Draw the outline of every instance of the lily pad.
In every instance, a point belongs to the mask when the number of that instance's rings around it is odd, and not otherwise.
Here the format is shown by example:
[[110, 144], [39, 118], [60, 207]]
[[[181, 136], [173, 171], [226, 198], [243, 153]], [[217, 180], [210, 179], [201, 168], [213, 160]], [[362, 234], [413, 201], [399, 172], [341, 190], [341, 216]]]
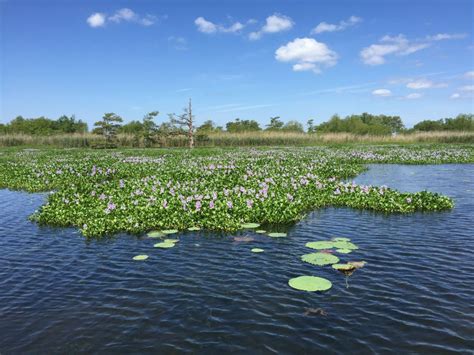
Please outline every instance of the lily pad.
[[168, 243], [166, 242], [171, 243], [175, 243], [179, 242], [179, 239], [166, 239], [162, 242]]
[[157, 248], [171, 248], [175, 246], [175, 243], [171, 242], [162, 242], [154, 244], [154, 247]]
[[274, 238], [286, 237], [287, 235], [286, 233], [274, 232], [272, 233], [268, 233], [268, 236]]
[[334, 264], [338, 263], [340, 259], [336, 256], [331, 254], [323, 253], [309, 253], [311, 254], [306, 254], [301, 257], [302, 261], [315, 265], [323, 266], [326, 265]]
[[317, 241], [315, 242], [310, 242], [306, 243], [306, 247], [318, 250], [329, 249], [333, 248], [334, 244], [332, 241]]
[[352, 250], [350, 249], [337, 249], [336, 252], [343, 254], [347, 254], [352, 252]]
[[164, 234], [162, 232], [158, 231], [152, 231], [147, 234], [148, 237], [153, 238], [158, 238], [164, 236]]
[[290, 287], [299, 290], [314, 292], [315, 291], [324, 291], [328, 290], [332, 287], [332, 283], [328, 280], [320, 277], [310, 276], [301, 276], [294, 278], [290, 279], [288, 283]]
[[261, 225], [257, 223], [245, 223], [240, 225], [242, 226], [240, 227], [247, 229], [252, 229], [257, 228]]
[[349, 242], [350, 240], [350, 238], [340, 237], [336, 237], [331, 239], [334, 241], [339, 242]]
[[179, 232], [179, 231], [175, 229], [172, 229], [168, 230], [162, 230], [161, 232], [164, 234], [174, 234]]
[[258, 248], [253, 248], [252, 247], [251, 252], [256, 253], [260, 253], [264, 252], [264, 249]]
[[335, 241], [337, 242], [333, 242], [333, 244], [334, 248], [339, 249], [349, 249], [354, 250], [359, 249], [356, 245], [351, 242], [345, 241]]
[[197, 227], [191, 227], [186, 230], [191, 231], [198, 231], [202, 229], [198, 227]]
[[256, 230], [255, 233], [262, 234], [266, 233], [266, 231], [264, 230]]
[[348, 271], [353, 270], [356, 268], [352, 265], [348, 264], [333, 264], [332, 267], [333, 269], [341, 271]]
[[367, 262], [363, 261], [352, 261], [347, 263], [353, 266], [357, 269], [364, 267]]
[[133, 257], [133, 260], [138, 261], [143, 261], [147, 259], [148, 259], [148, 255], [137, 255]]

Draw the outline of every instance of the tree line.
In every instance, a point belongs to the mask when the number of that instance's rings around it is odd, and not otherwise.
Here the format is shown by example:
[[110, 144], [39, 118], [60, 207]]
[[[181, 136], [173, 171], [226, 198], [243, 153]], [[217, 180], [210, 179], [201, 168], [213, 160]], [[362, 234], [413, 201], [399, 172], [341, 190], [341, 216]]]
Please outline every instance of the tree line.
[[[154, 111], [146, 114], [141, 121], [136, 120], [123, 124], [123, 118], [114, 113], [105, 113], [103, 118], [95, 123], [91, 133], [104, 135], [107, 142], [112, 142], [117, 134], [129, 134], [141, 139], [150, 146], [162, 137], [173, 135], [183, 135], [188, 137], [191, 146], [195, 135], [200, 136], [221, 132], [238, 133], [264, 131], [272, 132], [321, 133], [349, 133], [361, 135], [386, 135], [396, 133], [419, 131], [474, 131], [474, 114], [460, 114], [453, 118], [445, 118], [437, 120], [425, 120], [418, 123], [411, 129], [406, 129], [400, 116], [378, 115], [364, 113], [357, 115], [350, 115], [343, 118], [338, 115], [333, 115], [329, 120], [318, 125], [314, 125], [314, 118], [306, 121], [306, 127], [300, 122], [293, 120], [284, 123], [279, 116], [271, 117], [268, 123], [263, 127], [255, 120], [242, 119], [238, 118], [225, 124], [225, 127], [216, 125], [211, 119], [196, 127], [190, 101], [181, 115], [169, 114], [168, 119], [160, 124], [154, 122], [160, 112]], [[44, 117], [26, 119], [20, 116], [5, 124], [0, 124], [0, 134], [53, 135], [67, 133], [84, 133], [89, 132], [87, 123], [72, 116], [64, 115], [55, 120]]]

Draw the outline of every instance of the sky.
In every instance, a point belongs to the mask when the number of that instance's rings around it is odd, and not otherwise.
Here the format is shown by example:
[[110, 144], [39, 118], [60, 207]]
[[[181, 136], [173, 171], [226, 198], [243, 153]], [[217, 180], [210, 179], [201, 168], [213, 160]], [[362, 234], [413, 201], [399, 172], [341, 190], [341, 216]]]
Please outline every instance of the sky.
[[297, 120], [304, 124], [309, 118], [318, 124], [336, 113], [343, 116], [365, 112], [401, 116], [408, 128], [422, 119], [436, 119], [474, 112], [474, 0], [389, 0], [305, 1], [235, 0], [115, 1], [63, 0], [0, 0], [0, 83], [0, 122], [5, 123], [19, 115], [29, 118], [43, 116], [55, 119], [64, 114], [74, 114], [91, 125], [106, 112], [116, 112], [127, 122], [141, 119], [147, 112], [159, 110], [158, 123], [165, 121], [168, 113], [179, 113], [191, 97], [198, 124], [210, 119], [220, 126], [235, 118], [256, 120], [263, 126], [274, 116], [280, 116], [283, 121]]

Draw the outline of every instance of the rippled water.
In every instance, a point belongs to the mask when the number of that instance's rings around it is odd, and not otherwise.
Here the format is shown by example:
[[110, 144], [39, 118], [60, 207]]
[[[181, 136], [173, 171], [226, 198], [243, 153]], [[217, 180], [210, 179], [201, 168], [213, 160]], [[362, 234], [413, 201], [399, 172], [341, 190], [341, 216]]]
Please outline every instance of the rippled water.
[[[405, 166], [397, 165], [375, 165], [355, 180], [360, 183], [383, 184], [407, 191], [429, 190], [443, 193], [455, 198], [456, 208], [451, 212], [388, 216], [372, 212], [330, 208], [316, 211], [289, 230], [288, 238], [274, 239], [256, 235], [254, 242], [236, 244], [230, 236], [201, 233], [182, 233], [177, 247], [166, 250], [153, 249], [155, 240], [124, 235], [102, 241], [86, 241], [75, 230], [38, 227], [26, 218], [44, 202], [44, 196], [0, 190], [0, 353], [77, 353], [81, 352], [200, 353], [312, 353], [325, 352], [356, 353], [427, 353], [472, 352], [474, 345], [474, 165]], [[326, 239], [333, 236], [349, 237], [361, 248], [341, 260], [366, 260], [368, 264], [348, 279], [350, 287], [346, 289], [344, 276], [327, 267], [318, 267], [300, 262], [300, 255], [311, 251], [304, 246], [307, 241]], [[323, 294], [296, 291], [286, 286], [289, 278], [305, 274], [325, 277], [333, 281], [333, 289]], [[145, 262], [133, 262], [130, 258], [139, 253], [150, 254], [150, 259]], [[322, 308], [328, 315], [305, 315], [306, 308]], [[250, 253], [252, 246], [266, 249], [262, 254]]]

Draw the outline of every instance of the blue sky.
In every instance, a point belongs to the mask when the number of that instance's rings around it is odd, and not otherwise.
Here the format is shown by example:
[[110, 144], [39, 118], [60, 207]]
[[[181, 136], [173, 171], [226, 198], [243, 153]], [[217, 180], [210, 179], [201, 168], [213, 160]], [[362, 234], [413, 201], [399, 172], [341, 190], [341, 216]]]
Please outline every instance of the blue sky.
[[54, 119], [63, 114], [73, 114], [91, 124], [107, 112], [115, 112], [128, 121], [141, 118], [147, 111], [160, 110], [159, 122], [167, 119], [167, 113], [180, 112], [188, 98], [192, 98], [198, 123], [211, 119], [220, 125], [237, 117], [267, 123], [270, 117], [278, 115], [285, 121], [298, 120], [304, 123], [311, 117], [318, 123], [327, 120], [334, 112], [343, 115], [365, 112], [400, 115], [408, 127], [420, 120], [453, 116], [462, 112], [474, 112], [474, 2], [470, 0], [420, 1], [272, 1], [268, 0], [214, 1], [93, 1], [1, 0], [1, 122], [6, 122], [19, 115], [26, 117], [46, 116]]

